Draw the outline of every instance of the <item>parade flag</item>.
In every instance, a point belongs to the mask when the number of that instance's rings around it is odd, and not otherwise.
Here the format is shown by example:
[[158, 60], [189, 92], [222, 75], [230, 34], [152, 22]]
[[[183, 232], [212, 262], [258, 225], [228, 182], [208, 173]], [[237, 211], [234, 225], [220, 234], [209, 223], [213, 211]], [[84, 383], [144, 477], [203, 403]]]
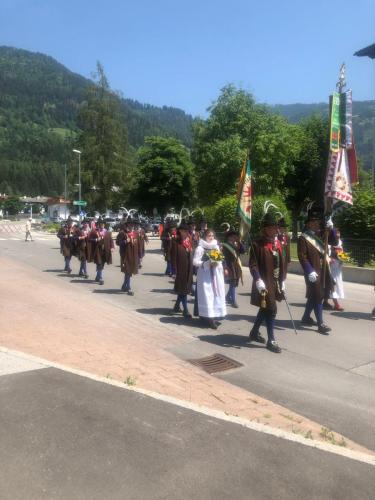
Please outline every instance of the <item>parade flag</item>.
[[352, 120], [352, 90], [344, 92], [340, 90], [340, 92], [335, 92], [330, 98], [330, 149], [324, 191], [326, 211], [329, 212], [345, 205], [353, 205], [352, 184], [358, 183], [358, 169], [354, 142]]
[[352, 90], [348, 90], [348, 91], [340, 93], [340, 142], [341, 146], [348, 148], [353, 147], [353, 137], [352, 114]]
[[353, 203], [351, 183], [349, 169], [349, 165], [348, 154], [346, 148], [340, 148], [339, 151], [330, 151], [329, 160], [327, 171], [325, 186], [325, 199], [334, 201], [335, 200], [340, 201], [352, 205]]
[[336, 152], [339, 150], [340, 144], [340, 133], [341, 129], [340, 124], [340, 94], [336, 92], [330, 98], [330, 108], [331, 112], [330, 113], [330, 150]]
[[251, 224], [252, 206], [252, 190], [251, 167], [249, 158], [247, 158], [244, 163], [241, 173], [237, 196], [238, 200], [237, 212], [240, 217], [240, 236], [243, 240], [246, 234], [246, 233], [250, 231]]

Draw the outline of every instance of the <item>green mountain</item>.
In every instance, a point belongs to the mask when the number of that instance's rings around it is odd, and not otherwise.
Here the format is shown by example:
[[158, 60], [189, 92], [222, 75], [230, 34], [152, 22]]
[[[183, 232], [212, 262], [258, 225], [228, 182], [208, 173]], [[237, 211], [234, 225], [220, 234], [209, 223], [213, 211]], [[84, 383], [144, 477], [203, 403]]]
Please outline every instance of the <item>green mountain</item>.
[[[78, 108], [85, 98], [87, 86], [93, 82], [70, 71], [50, 56], [4, 46], [0, 48], [0, 192], [16, 192], [32, 194], [57, 194], [62, 192], [62, 164], [69, 162], [72, 141], [77, 131], [76, 117]], [[156, 135], [176, 137], [189, 147], [192, 142], [192, 128], [193, 118], [180, 109], [165, 106], [161, 108], [128, 99], [119, 98], [119, 102], [128, 131], [129, 144], [135, 148], [142, 144], [145, 136]]]
[[[371, 170], [373, 158], [375, 154], [375, 100], [369, 101], [353, 101], [353, 126], [355, 142], [358, 156], [364, 169]], [[292, 123], [296, 123], [314, 114], [320, 114], [327, 118], [329, 109], [327, 97], [327, 103], [303, 104], [275, 105], [271, 107], [272, 111], [282, 115]]]

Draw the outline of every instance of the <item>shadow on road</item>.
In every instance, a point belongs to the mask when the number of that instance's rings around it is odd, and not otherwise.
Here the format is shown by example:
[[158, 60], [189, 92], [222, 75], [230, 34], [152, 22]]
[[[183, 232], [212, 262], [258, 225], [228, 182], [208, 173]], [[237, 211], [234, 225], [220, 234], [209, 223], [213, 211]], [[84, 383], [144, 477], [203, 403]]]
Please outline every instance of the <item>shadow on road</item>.
[[64, 272], [60, 269], [44, 269], [43, 272], [59, 273], [60, 273]]
[[175, 292], [171, 289], [154, 289], [150, 290], [151, 292], [158, 293], [165, 293], [174, 294]]
[[172, 308], [143, 308], [139, 309], [136, 309], [136, 312], [143, 314], [147, 314], [158, 315], [162, 316], [165, 315], [170, 316], [174, 313], [173, 312]]
[[305, 303], [289, 303], [289, 306], [297, 307], [301, 307], [303, 308], [305, 307]]
[[93, 290], [93, 293], [104, 294], [126, 294], [126, 292], [124, 292], [120, 289], [97, 289]]
[[160, 249], [152, 249], [148, 250], [147, 248], [146, 252], [146, 256], [148, 254], [162, 254], [162, 250]]
[[95, 280], [91, 279], [92, 280], [88, 279], [73, 279], [69, 282], [74, 283], [81, 283], [92, 284], [96, 283]]
[[165, 273], [154, 273], [144, 272], [139, 274], [142, 274], [140, 275], [147, 276], [162, 277], [166, 276]]
[[198, 336], [199, 340], [213, 344], [223, 347], [240, 348], [244, 347], [249, 348], [259, 348], [264, 349], [265, 345], [256, 344], [247, 342], [248, 336], [243, 335], [227, 334], [220, 334], [218, 335], [206, 335]]
[[[225, 319], [231, 321], [241, 321], [243, 320], [253, 322], [255, 321], [255, 316], [246, 315], [242, 314], [236, 314], [228, 313]], [[228, 308], [229, 310], [230, 306], [228, 306]]]
[[346, 319], [359, 320], [368, 320], [373, 321], [372, 316], [371, 318], [370, 310], [368, 313], [360, 312], [355, 312], [349, 311], [351, 312], [333, 312], [330, 314], [337, 317], [341, 317]]

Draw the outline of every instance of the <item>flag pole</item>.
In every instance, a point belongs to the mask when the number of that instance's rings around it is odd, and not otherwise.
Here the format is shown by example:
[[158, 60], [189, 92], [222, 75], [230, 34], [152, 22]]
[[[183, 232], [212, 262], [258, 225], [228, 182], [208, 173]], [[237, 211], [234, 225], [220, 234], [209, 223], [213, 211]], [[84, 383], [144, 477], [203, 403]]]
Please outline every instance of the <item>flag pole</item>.
[[[327, 266], [328, 244], [328, 240], [329, 230], [325, 225], [324, 232], [324, 244], [323, 267], [323, 290], [325, 290], [326, 282]], [[339, 94], [342, 94], [344, 89], [346, 85], [346, 66], [344, 62], [340, 67], [339, 79], [336, 84], [336, 88]], [[325, 200], [325, 213], [326, 217], [332, 213], [332, 199], [328, 205], [328, 200]], [[339, 136], [339, 147], [341, 147], [341, 141]], [[331, 122], [329, 128], [331, 136]], [[330, 121], [332, 120], [332, 116], [330, 116]]]

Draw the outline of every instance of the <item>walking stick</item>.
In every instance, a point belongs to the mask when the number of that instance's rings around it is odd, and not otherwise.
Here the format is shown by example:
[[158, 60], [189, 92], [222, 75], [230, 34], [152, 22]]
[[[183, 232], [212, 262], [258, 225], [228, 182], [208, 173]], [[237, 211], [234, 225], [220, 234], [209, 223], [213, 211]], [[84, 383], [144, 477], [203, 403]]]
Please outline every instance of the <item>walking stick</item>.
[[295, 326], [295, 325], [291, 312], [289, 305], [284, 292], [282, 292], [282, 295], [287, 307], [290, 317], [296, 336], [297, 334], [297, 330]]

